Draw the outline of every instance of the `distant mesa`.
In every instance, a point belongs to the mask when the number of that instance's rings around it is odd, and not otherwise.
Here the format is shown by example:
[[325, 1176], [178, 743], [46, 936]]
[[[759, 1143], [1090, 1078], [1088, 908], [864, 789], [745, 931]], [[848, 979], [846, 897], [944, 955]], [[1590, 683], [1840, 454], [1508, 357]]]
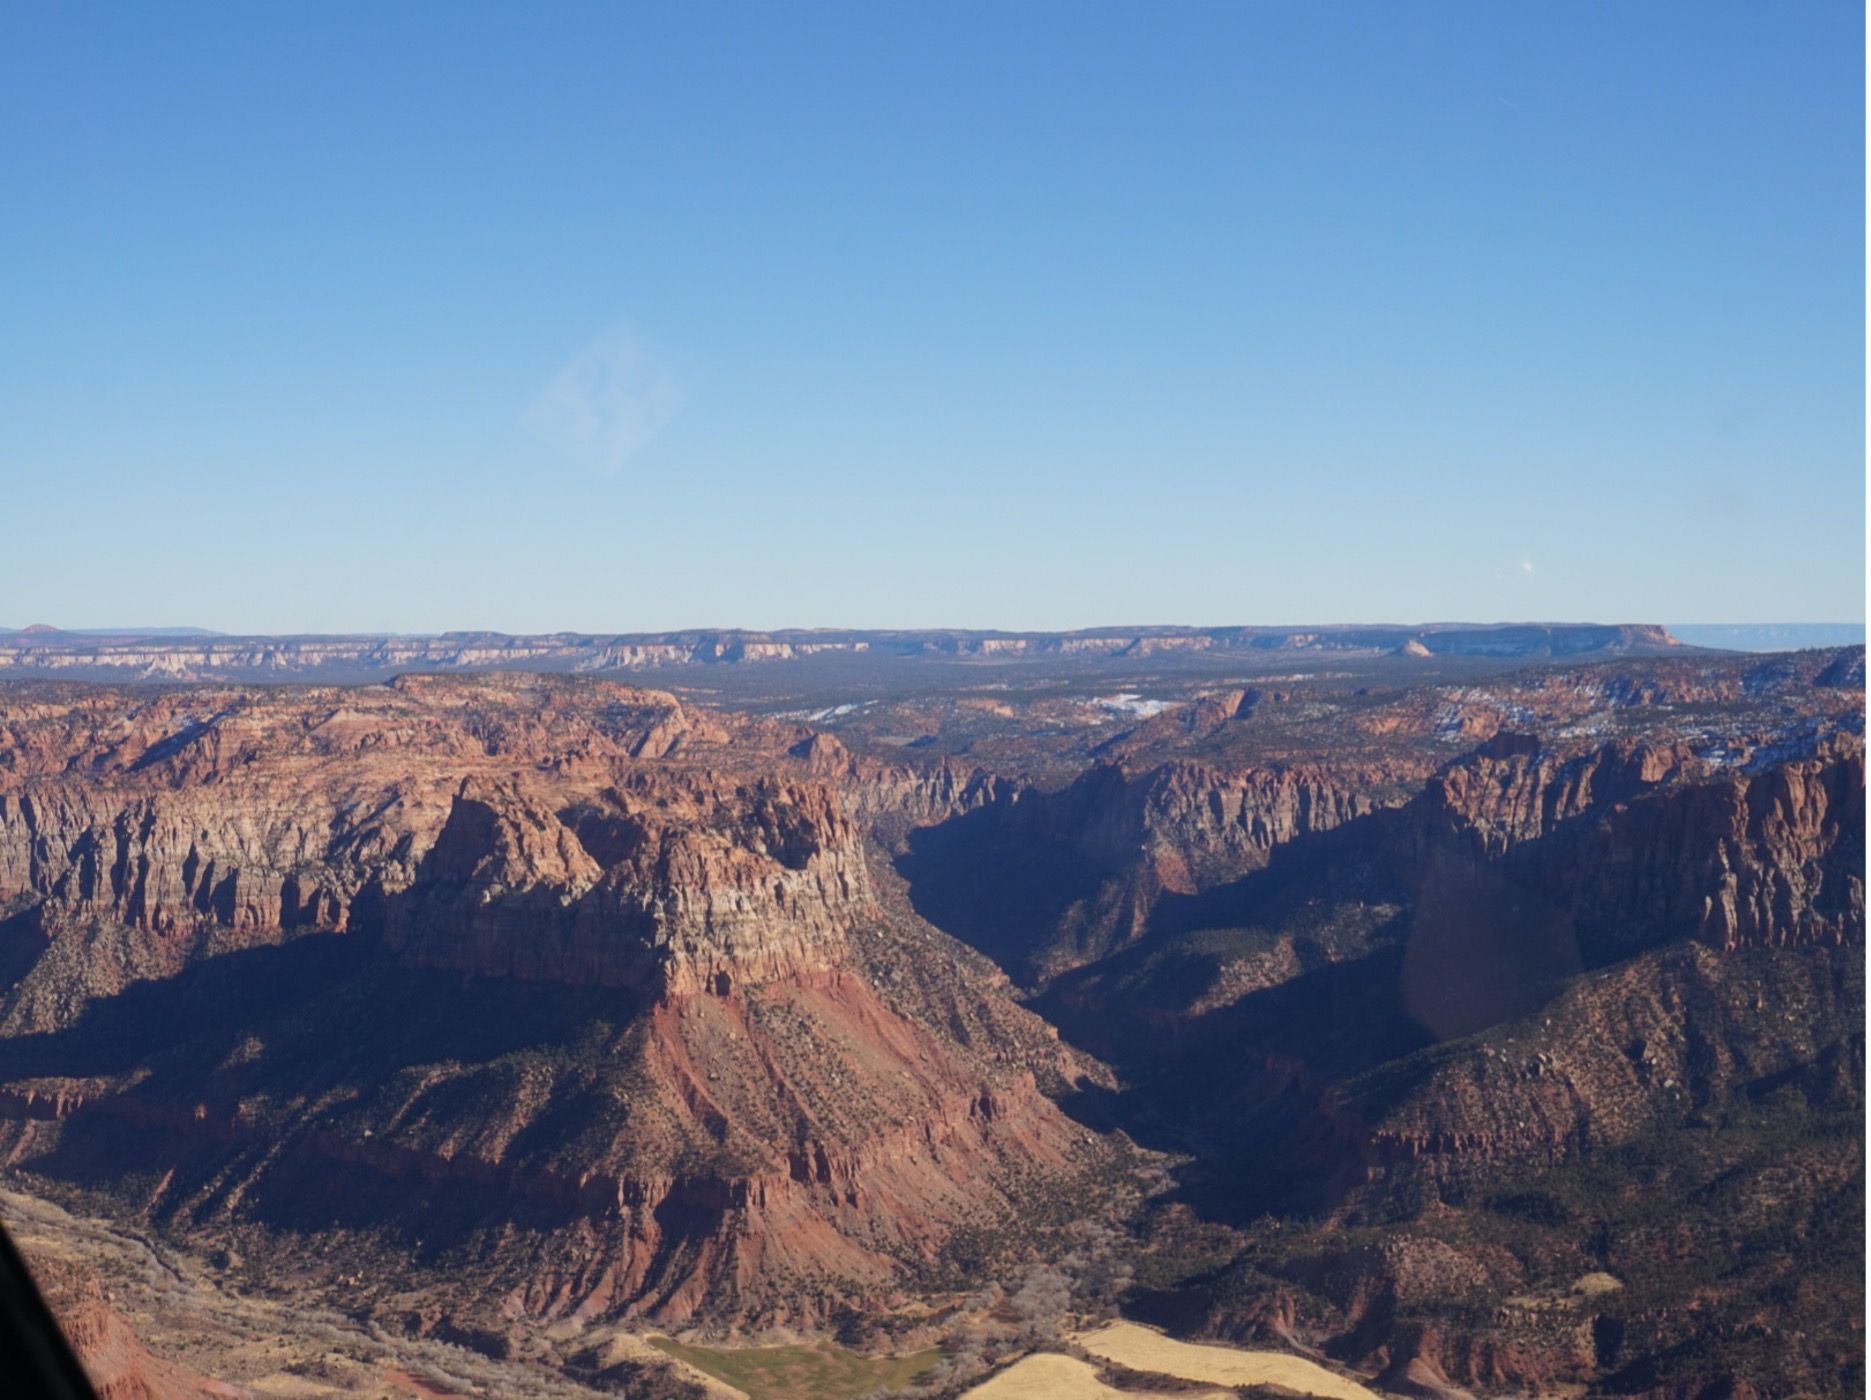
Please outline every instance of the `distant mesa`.
[[1270, 665], [1298, 653], [1374, 658], [1385, 656], [1549, 660], [1663, 655], [1681, 649], [1681, 643], [1661, 626], [1586, 623], [1434, 624], [1397, 625], [1104, 627], [1067, 632], [1025, 632], [957, 629], [785, 630], [702, 629], [654, 633], [561, 633], [522, 635], [462, 631], [431, 635], [227, 636], [176, 628], [83, 632], [38, 627], [0, 637], [0, 675], [246, 681], [360, 681], [400, 674], [516, 671], [604, 674], [810, 662], [878, 666], [1049, 664], [1081, 660], [1146, 664], [1233, 664], [1262, 658]]

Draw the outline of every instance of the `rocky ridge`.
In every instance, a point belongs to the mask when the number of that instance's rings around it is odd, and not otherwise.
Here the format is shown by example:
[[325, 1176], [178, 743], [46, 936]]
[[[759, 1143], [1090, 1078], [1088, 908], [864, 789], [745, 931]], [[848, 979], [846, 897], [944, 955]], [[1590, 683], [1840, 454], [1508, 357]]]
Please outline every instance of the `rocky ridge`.
[[[800, 1324], [847, 1300], [890, 1294], [935, 1260], [953, 1230], [985, 1227], [1027, 1193], [1094, 1168], [1100, 1151], [1036, 1090], [1035, 1073], [1065, 1073], [1071, 1058], [1021, 1012], [977, 1009], [1001, 993], [964, 959], [916, 995], [872, 986], [852, 941], [885, 924], [858, 833], [818, 751], [793, 728], [691, 711], [666, 696], [596, 683], [406, 680], [373, 691], [120, 693], [35, 691], [0, 717], [0, 892], [7, 918], [5, 1149], [15, 1164], [77, 1159], [81, 1176], [128, 1150], [168, 1163], [150, 1207], [169, 1217], [267, 1219], [335, 1208], [358, 1228], [399, 1231], [415, 1218], [457, 1247], [451, 1264], [514, 1280], [509, 1306], [540, 1315], [644, 1312]], [[187, 1022], [214, 1002], [202, 1033], [150, 1040], [144, 1068], [113, 1069], [117, 1008], [148, 1004], [155, 1022]], [[999, 1043], [957, 1044], [944, 1028], [988, 1019]]]
[[[1864, 806], [1862, 651], [1791, 657], [1622, 663], [1336, 700], [1207, 698], [1153, 717], [1109, 745], [1112, 769], [1051, 797], [1052, 836], [1088, 863], [996, 956], [1043, 993], [1034, 1003], [1071, 1040], [1114, 1062], [1126, 1088], [1100, 1108], [1144, 1141], [1191, 1156], [1152, 1236], [1138, 1308], [1177, 1327], [1234, 1340], [1280, 1340], [1376, 1370], [1407, 1394], [1584, 1384], [1655, 1395], [1768, 1384], [1776, 1372], [1822, 1392], [1851, 1388], [1846, 1319], [1862, 1308], [1850, 1241], [1862, 1239], [1862, 1087]], [[1302, 824], [1244, 816], [1225, 799], [1251, 774], [1306, 771], [1322, 761], [1362, 803]], [[1119, 794], [1188, 784], [1199, 796], [1160, 830]], [[1304, 739], [1316, 717], [1278, 721], [1305, 706], [1330, 711], [1336, 753]], [[979, 935], [942, 903], [939, 881], [921, 893], [932, 918]], [[1085, 911], [1115, 908], [1106, 938], [1084, 939]], [[1771, 1301], [1798, 1276], [1806, 1302], [1796, 1318]], [[978, 824], [980, 851], [997, 839], [978, 815], [946, 824], [951, 840]], [[1715, 1223], [1745, 1180], [1745, 1217]], [[935, 882], [941, 861], [919, 869], [913, 836], [905, 869]], [[1206, 829], [1207, 861], [1175, 858]], [[1290, 1227], [1268, 1233], [1250, 1224], [1271, 1211]], [[1586, 1277], [1610, 1277], [1609, 1293], [1573, 1289]]]

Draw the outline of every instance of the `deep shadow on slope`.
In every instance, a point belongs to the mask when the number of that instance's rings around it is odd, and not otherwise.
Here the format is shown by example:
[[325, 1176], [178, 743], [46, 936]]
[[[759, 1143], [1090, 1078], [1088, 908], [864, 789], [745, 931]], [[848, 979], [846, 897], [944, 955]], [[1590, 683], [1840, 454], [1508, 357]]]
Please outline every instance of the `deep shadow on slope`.
[[[223, 954], [163, 981], [138, 983], [93, 1004], [67, 1029], [0, 1041], [0, 1079], [96, 1080], [95, 1087], [65, 1086], [85, 1101], [68, 1106], [55, 1148], [32, 1161], [33, 1171], [78, 1187], [122, 1193], [127, 1183], [160, 1184], [163, 1210], [204, 1211], [224, 1203], [237, 1187], [255, 1220], [297, 1228], [368, 1227], [438, 1247], [499, 1219], [548, 1230], [576, 1216], [579, 1200], [514, 1189], [501, 1173], [453, 1178], [442, 1189], [408, 1191], [408, 1181], [436, 1169], [416, 1155], [359, 1152], [398, 1110], [471, 1126], [499, 1119], [528, 1069], [551, 1076], [553, 1098], [507, 1142], [505, 1157], [522, 1169], [548, 1170], [575, 1124], [604, 1121], [592, 1089], [602, 1078], [607, 1052], [641, 1004], [631, 992], [511, 982], [402, 967], [369, 935], [312, 934], [282, 945]], [[48, 1104], [24, 1108], [27, 1119], [53, 1112]]]
[[[1118, 1068], [1122, 1091], [1084, 1090], [1068, 1106], [1095, 1127], [1122, 1127], [1146, 1145], [1192, 1156], [1180, 1179], [1187, 1199], [1218, 1220], [1324, 1210], [1361, 1187], [1372, 1169], [1368, 1122], [1424, 1089], [1424, 1050], [1480, 1038], [1540, 1011], [1584, 975], [1697, 939], [1704, 881], [1719, 873], [1720, 849], [1703, 851], [1698, 824], [1732, 800], [1720, 786], [1686, 784], [1591, 809], [1494, 855], [1478, 835], [1417, 802], [1274, 846], [1265, 867], [1197, 895], [1158, 893], [1133, 944], [1042, 981], [1034, 1005], [1068, 1040]], [[933, 918], [960, 909], [948, 931], [973, 940], [1017, 978], [1031, 978], [1045, 937], [1029, 920], [1072, 907], [1105, 872], [1075, 868], [1061, 881], [1051, 859], [1023, 867], [1012, 857], [1009, 816], [988, 809], [939, 827], [901, 860], [920, 910]], [[1817, 915], [1849, 927], [1864, 836], [1849, 763], [1831, 766], [1821, 779], [1838, 823], [1820, 864], [1807, 870]], [[1660, 1023], [1694, 1055], [1707, 1034], [1695, 1003], [1677, 1005]], [[1383, 1091], [1349, 1107], [1339, 1086], [1382, 1069]], [[1664, 869], [1670, 841], [1692, 841], [1693, 862]], [[1768, 820], [1759, 784], [1750, 788], [1749, 821]], [[1656, 1050], [1635, 1036], [1627, 1050], [1639, 1058]]]
[[1000, 799], [937, 824], [911, 830], [893, 864], [906, 883], [912, 908], [931, 924], [990, 957], [1023, 986], [1042, 981], [1063, 944], [1080, 959], [1110, 952], [1107, 945], [1075, 946], [1075, 931], [1096, 920], [1085, 917], [1124, 875], [1123, 869], [1093, 857], [1073, 835], [1074, 827], [1087, 819], [1101, 796], [1123, 785], [1115, 770], [1099, 769], [1041, 802]]

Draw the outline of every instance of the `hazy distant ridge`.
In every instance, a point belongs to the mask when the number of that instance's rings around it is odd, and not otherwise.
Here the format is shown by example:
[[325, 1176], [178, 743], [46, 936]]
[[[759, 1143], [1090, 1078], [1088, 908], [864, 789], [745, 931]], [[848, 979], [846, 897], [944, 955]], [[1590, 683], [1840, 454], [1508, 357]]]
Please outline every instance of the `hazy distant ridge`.
[[1419, 626], [1215, 627], [1150, 626], [1102, 628], [1071, 632], [1003, 632], [952, 630], [709, 630], [601, 635], [567, 633], [521, 636], [487, 632], [454, 632], [435, 637], [361, 636], [248, 637], [155, 635], [97, 636], [42, 629], [0, 635], [0, 676], [180, 680], [335, 680], [386, 676], [408, 671], [464, 672], [509, 670], [602, 673], [793, 662], [838, 655], [910, 663], [920, 660], [1003, 661], [1049, 658], [1142, 658], [1177, 655], [1318, 653], [1419, 656], [1476, 656], [1530, 659], [1654, 654], [1675, 650], [1680, 644], [1661, 626], [1622, 624], [1437, 624]]
[[1767, 652], [1864, 644], [1866, 631], [1864, 623], [1771, 623], [1767, 624], [1672, 624], [1668, 630], [1686, 645], [1730, 650]]

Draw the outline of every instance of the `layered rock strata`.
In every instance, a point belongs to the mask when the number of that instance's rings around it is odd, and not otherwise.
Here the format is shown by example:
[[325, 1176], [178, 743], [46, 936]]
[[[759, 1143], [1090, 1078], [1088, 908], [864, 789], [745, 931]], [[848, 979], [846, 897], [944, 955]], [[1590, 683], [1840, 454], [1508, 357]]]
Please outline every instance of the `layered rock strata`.
[[[383, 689], [291, 692], [33, 692], [0, 712], [0, 882], [9, 1038], [0, 1044], [7, 1159], [88, 1176], [129, 1161], [163, 1164], [148, 1207], [169, 1218], [333, 1224], [390, 1239], [414, 1223], [522, 1311], [807, 1323], [844, 1301], [887, 1296], [935, 1264], [954, 1231], [989, 1228], [1028, 1198], [1088, 1171], [1101, 1150], [1036, 1091], [1033, 1067], [1069, 1059], [1030, 1016], [1002, 1006], [992, 977], [943, 949], [916, 994], [872, 986], [853, 939], [886, 937], [842, 771], [797, 728], [696, 712], [663, 695], [589, 682], [403, 680]], [[963, 1045], [945, 1030], [989, 1019], [1004, 1030], [1002, 1043]]]

